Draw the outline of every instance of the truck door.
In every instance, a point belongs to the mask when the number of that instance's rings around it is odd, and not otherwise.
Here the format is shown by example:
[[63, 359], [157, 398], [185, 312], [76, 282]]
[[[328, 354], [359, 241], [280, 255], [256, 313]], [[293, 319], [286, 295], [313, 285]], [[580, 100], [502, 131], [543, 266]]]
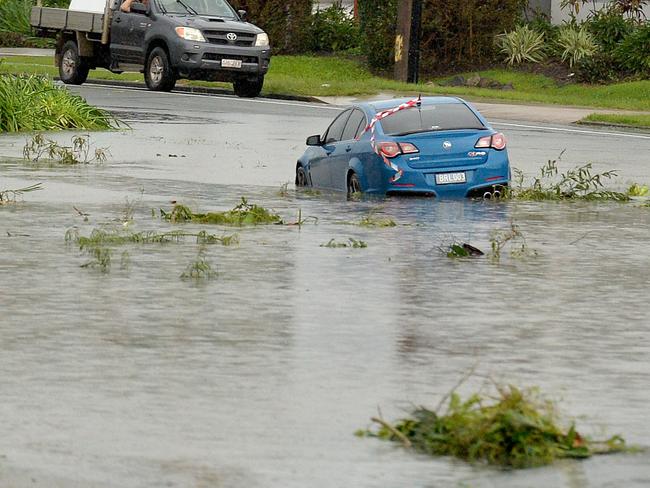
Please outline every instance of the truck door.
[[112, 56], [119, 62], [123, 63], [144, 65], [144, 40], [147, 29], [152, 25], [149, 16], [144, 14], [132, 12], [123, 12], [119, 9], [115, 11], [111, 25], [111, 43], [110, 47]]

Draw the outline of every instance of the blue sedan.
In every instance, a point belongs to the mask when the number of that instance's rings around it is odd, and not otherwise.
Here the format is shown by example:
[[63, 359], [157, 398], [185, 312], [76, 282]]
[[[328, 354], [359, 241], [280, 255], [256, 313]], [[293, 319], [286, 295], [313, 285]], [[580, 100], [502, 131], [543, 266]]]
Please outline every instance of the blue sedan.
[[492, 195], [509, 184], [510, 168], [505, 136], [492, 129], [476, 109], [462, 99], [450, 97], [425, 97], [416, 99], [400, 99], [358, 104], [348, 108], [335, 118], [323, 135], [310, 136], [307, 140], [308, 148], [297, 162], [295, 182], [297, 186], [309, 186], [343, 191], [385, 195], [390, 194], [413, 194], [456, 197]]

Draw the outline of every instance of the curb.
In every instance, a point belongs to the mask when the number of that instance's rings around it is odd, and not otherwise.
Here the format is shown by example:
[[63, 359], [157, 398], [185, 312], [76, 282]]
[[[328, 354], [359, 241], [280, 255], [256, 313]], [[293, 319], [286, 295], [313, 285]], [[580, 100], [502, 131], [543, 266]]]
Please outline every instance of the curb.
[[[176, 92], [210, 95], [229, 95], [234, 96], [233, 91], [221, 88], [190, 86], [181, 85], [174, 88], [171, 93]], [[145, 83], [113, 80], [87, 79], [84, 84], [112, 86], [130, 88], [146, 88]], [[258, 98], [306, 102], [313, 103], [326, 104], [328, 103], [315, 97], [277, 94], [264, 94]], [[58, 76], [53, 78], [60, 81]]]
[[628, 124], [617, 123], [613, 123], [594, 121], [583, 121], [581, 120], [574, 122], [574, 125], [584, 126], [605, 127], [612, 127], [628, 129], [633, 129], [639, 131], [646, 132], [650, 131], [650, 127], [632, 125]]

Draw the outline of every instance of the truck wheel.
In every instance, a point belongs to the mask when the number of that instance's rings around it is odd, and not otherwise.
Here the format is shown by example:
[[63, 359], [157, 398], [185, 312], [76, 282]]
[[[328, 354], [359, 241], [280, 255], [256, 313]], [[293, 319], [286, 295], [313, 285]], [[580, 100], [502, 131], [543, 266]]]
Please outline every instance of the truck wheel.
[[145, 81], [148, 88], [154, 91], [171, 91], [174, 87], [177, 80], [176, 75], [170, 64], [169, 58], [165, 50], [160, 47], [155, 47], [150, 53], [147, 59], [145, 70]]
[[235, 80], [233, 84], [234, 91], [237, 96], [242, 97], [249, 98], [253, 98], [259, 96], [263, 86], [264, 80], [263, 76], [253, 80], [243, 79]]
[[86, 81], [89, 71], [89, 65], [80, 57], [77, 45], [75, 41], [70, 40], [64, 44], [61, 52], [61, 56], [59, 64], [59, 74], [61, 81], [67, 84], [81, 85]]

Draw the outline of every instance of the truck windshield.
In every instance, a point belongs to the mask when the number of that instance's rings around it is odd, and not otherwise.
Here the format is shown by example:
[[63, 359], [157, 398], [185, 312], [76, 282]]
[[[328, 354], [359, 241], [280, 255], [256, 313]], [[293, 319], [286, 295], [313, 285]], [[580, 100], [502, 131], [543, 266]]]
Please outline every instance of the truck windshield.
[[182, 3], [175, 0], [157, 0], [165, 12], [169, 14], [194, 14], [218, 17], [233, 19], [237, 18], [236, 14], [230, 5], [224, 0], [183, 0]]

